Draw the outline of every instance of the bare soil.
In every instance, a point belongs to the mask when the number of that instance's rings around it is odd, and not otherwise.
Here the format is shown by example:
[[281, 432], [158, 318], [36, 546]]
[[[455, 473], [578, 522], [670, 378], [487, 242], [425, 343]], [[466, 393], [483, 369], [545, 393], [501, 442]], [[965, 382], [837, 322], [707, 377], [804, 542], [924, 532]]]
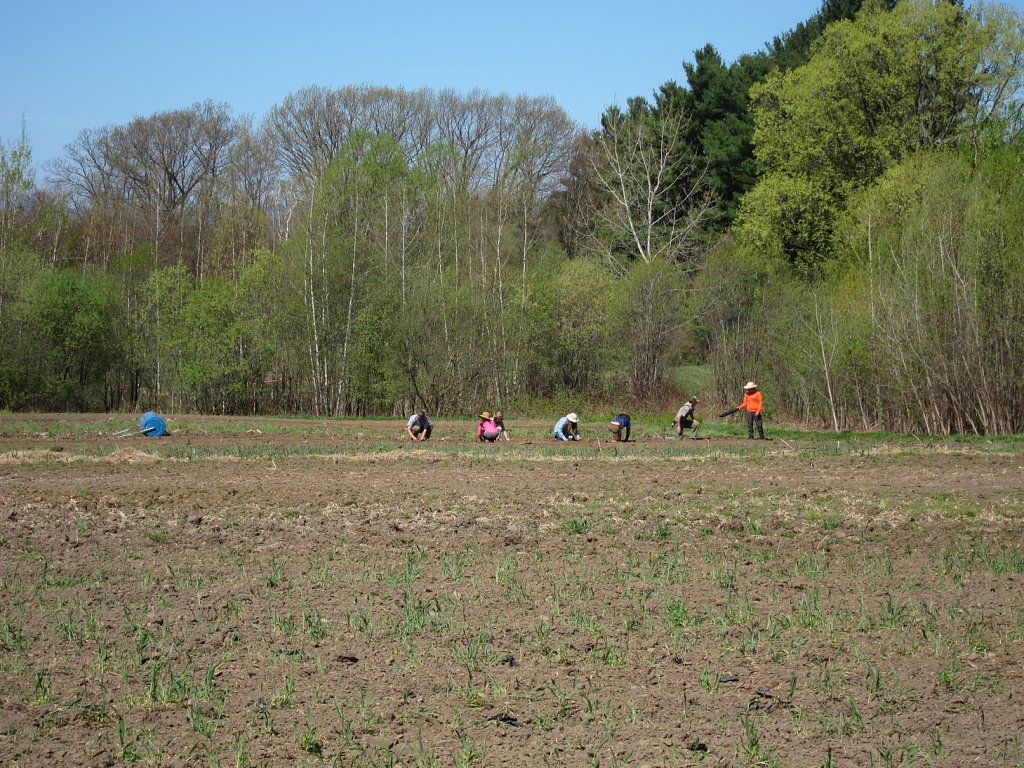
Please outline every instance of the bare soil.
[[211, 765], [442, 765], [1003, 766], [1024, 764], [1024, 453], [1013, 444], [951, 443], [837, 445], [821, 437], [751, 442], [731, 434], [674, 442], [657, 429], [629, 444], [554, 445], [542, 423], [512, 424], [512, 442], [478, 446], [469, 425], [441, 424], [430, 442], [411, 446], [394, 422], [180, 419], [168, 438], [111, 438], [130, 417], [62, 416], [0, 417], [0, 764], [14, 766]]

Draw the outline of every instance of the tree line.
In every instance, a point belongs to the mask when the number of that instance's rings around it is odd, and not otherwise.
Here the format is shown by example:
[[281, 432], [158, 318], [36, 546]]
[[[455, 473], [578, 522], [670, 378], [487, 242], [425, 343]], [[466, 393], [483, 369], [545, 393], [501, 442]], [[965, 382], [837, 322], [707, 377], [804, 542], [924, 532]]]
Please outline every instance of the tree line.
[[709, 44], [684, 65], [685, 86], [668, 80], [654, 95], [605, 112], [596, 131], [584, 131], [550, 98], [372, 87], [308, 88], [289, 95], [257, 124], [209, 101], [81, 133], [38, 184], [26, 133], [0, 151], [0, 408], [92, 410], [142, 408], [225, 413], [397, 414], [419, 406], [438, 414], [477, 411], [482, 403], [529, 404], [583, 398], [651, 405], [674, 395], [670, 371], [679, 362], [710, 363], [719, 397], [728, 402], [738, 381], [759, 378], [773, 407], [809, 423], [847, 428], [994, 434], [1021, 431], [1022, 359], [1022, 94], [1024, 27], [1019, 14], [999, 4], [969, 8], [950, 2], [826, 0], [817, 15], [728, 65]]

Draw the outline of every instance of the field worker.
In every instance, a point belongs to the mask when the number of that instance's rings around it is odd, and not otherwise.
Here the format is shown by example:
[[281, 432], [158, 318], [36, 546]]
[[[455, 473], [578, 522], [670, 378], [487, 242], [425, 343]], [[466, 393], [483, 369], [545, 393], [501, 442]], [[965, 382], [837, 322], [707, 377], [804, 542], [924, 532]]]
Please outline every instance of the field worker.
[[687, 402], [682, 405], [677, 412], [673, 421], [673, 425], [675, 428], [677, 439], [681, 438], [684, 429], [691, 429], [690, 436], [691, 439], [695, 438], [701, 422], [694, 420], [696, 407], [699, 401], [697, 397], [690, 397]]
[[492, 416], [487, 410], [480, 414], [480, 421], [477, 428], [477, 436], [479, 441], [494, 442], [500, 435], [500, 431]]
[[493, 421], [498, 430], [500, 435], [504, 437], [505, 441], [509, 441], [510, 439], [509, 434], [504, 424], [503, 411], [499, 411], [494, 414]]
[[553, 436], [556, 440], [563, 441], [577, 441], [581, 439], [579, 434], [578, 417], [576, 413], [569, 413], [558, 421], [555, 426], [553, 432]]
[[432, 426], [425, 411], [421, 410], [413, 414], [409, 419], [407, 423], [407, 432], [411, 440], [416, 441], [424, 441], [429, 439], [432, 431]]
[[[628, 413], [619, 413], [609, 422], [609, 429], [614, 435], [616, 441], [622, 441], [629, 442], [631, 433], [631, 421]], [[623, 431], [625, 435], [623, 438]]]
[[762, 393], [758, 391], [758, 385], [753, 381], [749, 381], [744, 387], [744, 394], [742, 403], [737, 407], [745, 411], [748, 430], [748, 439], [754, 439], [754, 424], [756, 423], [760, 439], [765, 439], [762, 417], [763, 401]]

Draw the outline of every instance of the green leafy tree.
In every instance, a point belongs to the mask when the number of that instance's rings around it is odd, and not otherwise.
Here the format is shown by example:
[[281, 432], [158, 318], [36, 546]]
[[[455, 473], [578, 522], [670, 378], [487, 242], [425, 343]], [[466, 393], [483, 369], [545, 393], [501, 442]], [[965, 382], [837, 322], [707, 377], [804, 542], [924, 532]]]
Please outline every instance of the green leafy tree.
[[1024, 270], [1020, 257], [1024, 234], [1021, 222], [1024, 200], [1019, 181], [1021, 149], [1008, 146], [985, 151], [975, 167], [966, 157], [950, 152], [918, 154], [890, 170], [875, 187], [856, 197], [842, 223], [842, 234], [849, 271], [846, 284], [857, 291], [858, 301], [844, 305], [856, 333], [844, 332], [844, 339], [861, 338], [860, 346], [870, 350], [868, 374], [843, 377], [857, 386], [850, 396], [869, 417], [889, 427], [934, 432], [1014, 433], [1023, 427], [1016, 401], [1023, 393], [1024, 351], [1019, 332], [1024, 317], [1018, 300], [1024, 285]]
[[83, 273], [65, 268], [39, 270], [25, 286], [13, 309], [20, 332], [14, 341], [17, 346], [16, 363], [24, 368], [20, 382], [24, 389], [14, 395], [14, 402], [39, 408], [58, 410], [105, 410], [109, 405], [106, 379], [108, 370], [122, 362], [123, 344], [118, 331], [124, 324], [115, 287], [104, 275], [90, 270]]
[[[627, 294], [620, 283], [598, 261], [576, 259], [564, 262], [551, 286], [553, 290], [549, 297], [554, 325], [554, 337], [547, 345], [550, 376], [558, 389], [580, 392], [602, 389], [601, 373], [614, 370], [615, 365], [625, 366], [625, 356], [621, 347], [622, 318]], [[620, 375], [611, 374], [615, 383], [621, 385], [627, 376], [624, 369]]]
[[251, 396], [253, 385], [261, 380], [261, 371], [247, 357], [247, 352], [251, 347], [246, 336], [246, 329], [239, 321], [236, 300], [237, 292], [233, 286], [219, 279], [209, 278], [190, 293], [182, 311], [182, 344], [181, 383], [184, 391], [189, 393], [192, 406], [203, 412], [232, 413], [251, 411]]
[[2, 320], [6, 306], [19, 290], [23, 276], [23, 266], [32, 260], [23, 230], [27, 223], [26, 214], [30, 193], [34, 185], [34, 176], [31, 164], [31, 150], [23, 121], [21, 136], [13, 146], [8, 147], [0, 140], [0, 320]]
[[[24, 221], [29, 195], [34, 185], [34, 174], [31, 163], [32, 152], [23, 120], [20, 138], [9, 148], [0, 140], [0, 270], [4, 268], [4, 254], [13, 249], [19, 238], [19, 230]], [[0, 292], [3, 288], [3, 272], [0, 271]]]
[[182, 389], [183, 348], [185, 340], [183, 312], [194, 285], [194, 280], [185, 266], [159, 268], [153, 271], [143, 284], [142, 294], [143, 298], [137, 310], [141, 316], [137, 323], [142, 331], [139, 353], [143, 381], [140, 390], [140, 399], [154, 407], [183, 408], [186, 396]]
[[356, 318], [352, 341], [350, 391], [353, 413], [364, 415], [389, 412], [408, 390], [401, 364], [401, 296], [393, 285], [379, 283]]
[[775, 38], [761, 51], [744, 54], [730, 64], [725, 63], [713, 45], [709, 44], [694, 52], [694, 60], [683, 64], [686, 77], [686, 88], [671, 81], [664, 84], [655, 95], [654, 107], [659, 114], [672, 109], [685, 109], [692, 118], [685, 139], [691, 146], [698, 147], [707, 160], [709, 185], [716, 202], [716, 208], [708, 223], [715, 232], [723, 230], [735, 219], [741, 197], [757, 182], [759, 167], [754, 151], [754, 119], [749, 93], [752, 86], [762, 81], [772, 70], [784, 72], [805, 64], [810, 58], [813, 45], [831, 23], [845, 19], [852, 19], [860, 8], [863, 0], [825, 0], [820, 10], [809, 19]]
[[771, 242], [777, 254], [811, 276], [834, 252], [835, 221], [851, 192], [867, 185], [904, 158], [924, 148], [959, 144], [976, 136], [981, 125], [1011, 107], [1015, 95], [1008, 86], [1018, 82], [1021, 38], [1005, 13], [998, 22], [951, 4], [906, 0], [889, 9], [869, 5], [852, 21], [839, 21], [826, 29], [807, 64], [788, 72], [776, 71], [750, 91], [754, 102], [756, 154], [766, 173], [740, 215], [739, 237], [761, 246]]

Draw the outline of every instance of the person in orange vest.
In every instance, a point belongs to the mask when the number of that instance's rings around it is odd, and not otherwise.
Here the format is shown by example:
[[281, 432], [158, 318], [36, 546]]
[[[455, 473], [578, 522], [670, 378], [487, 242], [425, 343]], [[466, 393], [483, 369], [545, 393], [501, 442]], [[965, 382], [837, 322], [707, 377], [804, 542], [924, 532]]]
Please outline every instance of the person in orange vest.
[[762, 394], [754, 381], [749, 381], [744, 387], [743, 402], [736, 407], [745, 411], [748, 430], [748, 439], [754, 439], [754, 425], [756, 422], [759, 439], [765, 439], [762, 420], [763, 400]]

